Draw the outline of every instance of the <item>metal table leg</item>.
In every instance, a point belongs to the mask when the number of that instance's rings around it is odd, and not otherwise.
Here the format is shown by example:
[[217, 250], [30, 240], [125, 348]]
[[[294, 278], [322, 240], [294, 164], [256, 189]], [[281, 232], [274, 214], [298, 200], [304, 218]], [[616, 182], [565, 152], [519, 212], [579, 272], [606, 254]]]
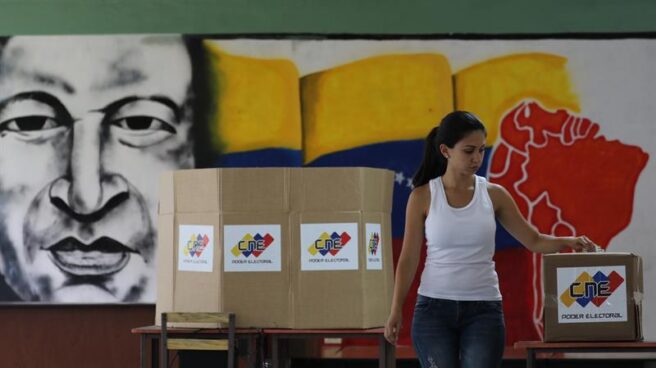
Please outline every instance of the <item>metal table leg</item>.
[[256, 367], [256, 359], [257, 351], [256, 342], [256, 338], [252, 337], [248, 337], [247, 340], [247, 346], [248, 344], [247, 351], [248, 355], [247, 359], [247, 363], [248, 367]]
[[156, 368], [160, 367], [159, 366], [159, 335], [150, 338], [151, 344], [151, 367]]
[[527, 348], [527, 368], [534, 368], [535, 366], [535, 360], [536, 354], [535, 350], [531, 348]]
[[280, 368], [279, 345], [278, 337], [274, 334], [271, 338], [272, 349], [271, 360], [273, 361], [271, 361], [273, 368]]
[[145, 359], [146, 354], [145, 349], [146, 351], [146, 344], [147, 342], [145, 334], [141, 334], [140, 337], [140, 367], [143, 368], [147, 368], [146, 365], [146, 357]]
[[391, 344], [386, 340], [384, 336], [379, 336], [379, 368], [396, 368], [395, 350], [395, 346]]

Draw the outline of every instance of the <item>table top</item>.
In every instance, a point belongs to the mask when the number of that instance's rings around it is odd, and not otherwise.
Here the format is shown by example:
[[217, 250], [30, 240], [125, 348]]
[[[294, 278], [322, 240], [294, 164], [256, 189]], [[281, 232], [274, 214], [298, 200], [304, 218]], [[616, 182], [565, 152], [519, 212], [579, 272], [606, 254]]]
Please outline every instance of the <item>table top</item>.
[[[224, 333], [228, 333], [228, 328], [208, 328], [172, 327], [168, 327], [167, 332], [172, 334], [191, 333], [211, 334]], [[161, 330], [161, 326], [155, 325], [145, 326], [130, 329], [132, 334], [160, 334]], [[238, 334], [257, 334], [262, 332], [262, 329], [244, 328], [238, 328], [234, 331]]]
[[574, 349], [583, 348], [631, 348], [633, 349], [638, 348], [651, 349], [656, 348], [656, 342], [652, 341], [605, 341], [583, 342], [555, 342], [533, 341], [519, 341], [514, 344], [514, 349], [538, 349], [561, 348], [570, 348]]
[[384, 328], [358, 329], [292, 329], [266, 328], [262, 330], [266, 334], [286, 334], [290, 335], [301, 334], [315, 334], [319, 335], [332, 334], [338, 334], [347, 335], [351, 334], [356, 335], [361, 335], [366, 334], [377, 335], [384, 334]]
[[[258, 333], [268, 334], [287, 335], [313, 334], [322, 335], [331, 334], [350, 335], [380, 335], [384, 333], [384, 328], [360, 329], [296, 329], [262, 328], [237, 328], [235, 332], [239, 334]], [[227, 332], [227, 329], [211, 328], [168, 327], [167, 330], [170, 333], [205, 333], [207, 334]], [[131, 333], [136, 334], [159, 334], [162, 327], [155, 325], [150, 326], [144, 326], [131, 329]]]

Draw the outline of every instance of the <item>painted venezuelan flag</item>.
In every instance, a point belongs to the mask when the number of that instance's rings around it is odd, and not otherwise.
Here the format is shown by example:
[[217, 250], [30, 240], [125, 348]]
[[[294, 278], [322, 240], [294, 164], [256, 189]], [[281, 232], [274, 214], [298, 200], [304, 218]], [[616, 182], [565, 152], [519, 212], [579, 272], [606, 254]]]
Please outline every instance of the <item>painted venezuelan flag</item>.
[[[405, 208], [412, 188], [411, 181], [423, 154], [425, 136], [453, 107], [453, 93], [452, 74], [447, 60], [439, 54], [414, 54], [410, 55], [389, 55], [369, 58], [307, 76], [301, 79], [301, 88], [304, 160], [306, 165], [315, 167], [334, 166], [363, 166], [389, 169], [395, 171], [394, 199], [392, 217], [393, 250], [396, 263], [402, 244]], [[405, 325], [409, 327], [416, 296], [411, 292], [404, 306]], [[400, 340], [401, 344], [410, 345], [409, 329], [405, 328]], [[345, 343], [367, 344], [365, 340], [345, 341]], [[413, 281], [413, 291], [418, 285], [418, 278]]]
[[282, 59], [262, 59], [231, 55], [220, 50], [215, 44], [208, 42], [204, 45], [209, 52], [211, 70], [215, 77], [216, 111], [213, 125], [211, 129], [214, 149], [221, 153], [216, 162], [216, 167], [241, 167], [302, 166], [302, 154], [300, 101], [298, 84], [299, 76], [297, 68], [291, 61]]
[[[220, 167], [284, 166], [364, 166], [390, 169], [396, 172], [392, 224], [394, 260], [398, 259], [402, 244], [405, 209], [412, 188], [411, 179], [421, 160], [425, 136], [447, 113], [455, 109], [473, 111], [485, 123], [488, 131], [488, 148], [484, 163], [478, 174], [507, 188], [527, 217], [522, 195], [513, 185], [520, 179], [513, 170], [505, 170], [513, 161], [502, 156], [504, 142], [513, 143], [522, 138], [520, 133], [501, 130], [502, 122], [526, 100], [536, 101], [545, 108], [579, 112], [578, 99], [572, 88], [566, 66], [566, 58], [536, 53], [511, 55], [482, 62], [453, 74], [446, 58], [439, 54], [419, 54], [387, 55], [368, 58], [302, 77], [291, 60], [261, 59], [230, 55], [208, 43], [216, 79], [217, 105], [213, 128], [214, 148], [222, 153], [215, 163]], [[541, 335], [541, 258], [528, 252], [499, 225], [496, 240], [497, 250], [495, 259], [504, 301], [508, 342], [538, 339]], [[409, 327], [416, 296], [412, 291], [404, 305], [405, 327], [399, 343], [410, 344]], [[417, 290], [417, 276], [410, 290]], [[423, 259], [417, 274], [421, 274]]]
[[364, 166], [390, 169], [396, 172], [394, 194], [393, 223], [393, 238], [403, 237], [403, 220], [405, 208], [411, 188], [411, 179], [421, 159], [423, 152], [423, 141], [426, 135], [453, 106], [453, 92], [451, 71], [447, 60], [439, 54], [414, 54], [410, 55], [389, 55], [369, 58], [303, 77], [301, 83], [304, 160], [307, 166]]

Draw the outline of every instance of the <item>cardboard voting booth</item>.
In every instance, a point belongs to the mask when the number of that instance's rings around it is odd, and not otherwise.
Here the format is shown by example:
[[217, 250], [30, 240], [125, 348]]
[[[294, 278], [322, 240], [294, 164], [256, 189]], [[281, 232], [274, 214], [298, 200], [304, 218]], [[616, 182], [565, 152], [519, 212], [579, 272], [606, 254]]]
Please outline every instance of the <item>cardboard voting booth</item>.
[[393, 171], [368, 168], [244, 168], [240, 169], [210, 169], [169, 172], [163, 175], [160, 182], [158, 266], [157, 324], [161, 312], [227, 311], [236, 313], [238, 327], [313, 328], [366, 328], [383, 326], [389, 313], [393, 284], [393, 272], [391, 244], [391, 213], [393, 186]]
[[643, 288], [642, 261], [639, 256], [628, 253], [599, 252], [601, 253], [573, 253], [544, 255], [543, 260], [543, 277], [545, 298], [544, 303], [544, 340], [548, 342], [557, 341], [630, 341], [642, 340], [641, 316]]

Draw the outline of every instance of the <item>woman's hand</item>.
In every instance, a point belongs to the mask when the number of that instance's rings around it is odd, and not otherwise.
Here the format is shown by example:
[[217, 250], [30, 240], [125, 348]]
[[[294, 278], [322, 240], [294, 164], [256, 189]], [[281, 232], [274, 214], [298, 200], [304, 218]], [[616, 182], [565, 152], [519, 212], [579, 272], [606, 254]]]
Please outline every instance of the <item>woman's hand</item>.
[[400, 332], [402, 321], [402, 314], [397, 311], [392, 311], [385, 325], [385, 330], [384, 334], [387, 341], [394, 345], [396, 345]]
[[566, 246], [572, 249], [576, 252], [595, 252], [603, 249], [597, 245], [593, 242], [586, 236], [582, 236], [574, 237], [564, 237], [560, 238]]

